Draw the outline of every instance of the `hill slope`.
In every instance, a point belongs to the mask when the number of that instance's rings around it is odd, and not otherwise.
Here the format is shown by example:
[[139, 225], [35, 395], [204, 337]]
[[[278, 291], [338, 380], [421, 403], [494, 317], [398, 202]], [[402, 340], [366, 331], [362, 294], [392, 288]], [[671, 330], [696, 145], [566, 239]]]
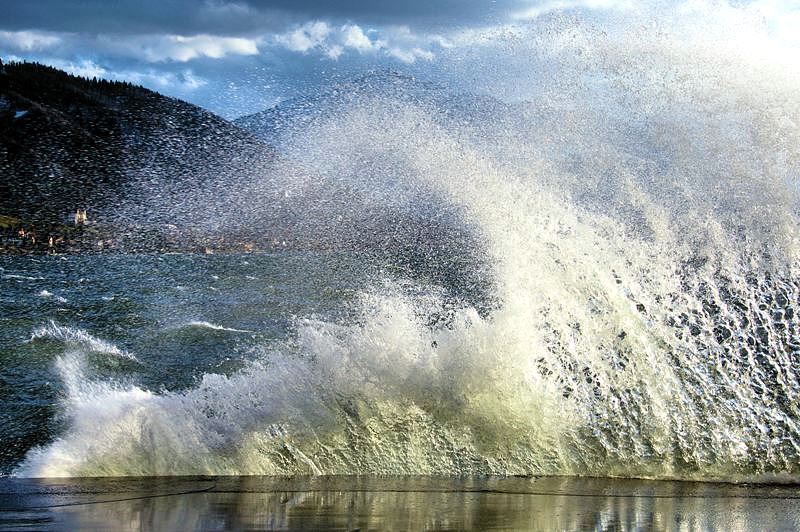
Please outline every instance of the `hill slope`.
[[148, 204], [145, 195], [163, 190], [180, 190], [200, 186], [211, 178], [250, 171], [255, 163], [272, 158], [272, 151], [266, 144], [229, 122], [196, 106], [126, 83], [79, 78], [50, 67], [28, 63], [0, 64], [0, 215], [20, 219], [38, 227], [63, 223], [79, 208], [89, 209], [90, 218], [113, 223], [138, 223], [132, 204]]

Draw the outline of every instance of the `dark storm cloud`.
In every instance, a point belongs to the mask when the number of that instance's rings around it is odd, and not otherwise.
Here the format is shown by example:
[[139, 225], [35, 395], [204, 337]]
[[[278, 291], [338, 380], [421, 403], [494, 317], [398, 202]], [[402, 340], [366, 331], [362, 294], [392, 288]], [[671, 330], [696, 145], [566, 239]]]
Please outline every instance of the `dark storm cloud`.
[[243, 3], [206, 2], [187, 0], [24, 0], [2, 0], [4, 16], [0, 20], [0, 28], [11, 30], [34, 29], [58, 31], [97, 33], [233, 33], [241, 31], [251, 31], [256, 28], [269, 30], [281, 27], [290, 21], [290, 15], [265, 6], [256, 10]]
[[470, 1], [458, 0], [409, 0], [387, 1], [351, 0], [332, 2], [309, 0], [250, 0], [250, 5], [262, 8], [269, 6], [289, 12], [300, 13], [312, 17], [335, 18], [348, 18], [375, 23], [445, 25], [473, 22], [482, 17], [490, 17], [525, 2], [518, 0], [502, 0], [498, 1], [474, 0]]
[[244, 1], [196, 0], [0, 0], [0, 29], [12, 30], [35, 29], [57, 31], [110, 33], [197, 33], [232, 34], [274, 30], [311, 18], [321, 18], [337, 20], [356, 19], [364, 23], [385, 24], [406, 24], [420, 26], [437, 27], [489, 21], [509, 11], [530, 3], [519, 0], [501, 0], [496, 2], [448, 0], [413, 0], [388, 2], [361, 0], [350, 0], [335, 2], [304, 0], [248, 0]]

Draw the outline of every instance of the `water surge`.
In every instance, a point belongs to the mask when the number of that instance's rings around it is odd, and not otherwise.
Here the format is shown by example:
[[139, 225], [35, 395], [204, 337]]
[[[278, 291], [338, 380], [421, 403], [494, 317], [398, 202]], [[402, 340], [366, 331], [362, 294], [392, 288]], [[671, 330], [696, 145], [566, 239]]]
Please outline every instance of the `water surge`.
[[[800, 82], [775, 61], [704, 44], [710, 35], [678, 25], [663, 33], [635, 25], [611, 35], [590, 27], [565, 27], [558, 21], [547, 31], [522, 29], [530, 53], [556, 70], [553, 84], [537, 88], [536, 98], [512, 103], [478, 98], [465, 107], [463, 99], [376, 90], [327, 102], [326, 109], [286, 136], [281, 166], [305, 177], [294, 182], [296, 196], [313, 182], [329, 182], [371, 202], [425, 214], [424, 199], [450, 206], [470, 227], [479, 251], [480, 272], [491, 278], [491, 304], [448, 300], [448, 293], [417, 279], [385, 279], [356, 298], [352, 320], [333, 322], [299, 316], [290, 339], [265, 345], [245, 369], [230, 376], [206, 374], [199, 385], [185, 392], [158, 392], [80, 377], [78, 365], [61, 364], [62, 375], [73, 384], [63, 406], [70, 426], [53, 444], [31, 450], [15, 473], [24, 476], [227, 474], [417, 474], [584, 475], [740, 481], [797, 481], [800, 474], [800, 365], [797, 178], [800, 165]], [[318, 207], [347, 230], [348, 202], [333, 198]], [[40, 333], [110, 350], [51, 325]], [[460, 242], [443, 240], [457, 251]], [[194, 321], [192, 327], [218, 327]]]

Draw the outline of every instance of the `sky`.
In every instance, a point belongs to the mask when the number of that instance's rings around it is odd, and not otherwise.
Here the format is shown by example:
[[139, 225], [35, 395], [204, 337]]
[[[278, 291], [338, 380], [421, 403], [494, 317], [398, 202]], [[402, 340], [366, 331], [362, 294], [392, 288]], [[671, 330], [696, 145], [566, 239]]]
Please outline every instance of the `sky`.
[[305, 0], [0, 0], [0, 59], [38, 61], [78, 75], [130, 81], [171, 96], [182, 98], [229, 118], [256, 112], [334, 79], [346, 78], [369, 70], [390, 69], [433, 79], [474, 80], [475, 89], [487, 89], [491, 77], [496, 84], [503, 74], [485, 72], [478, 65], [514, 63], [529, 50], [521, 41], [530, 40], [543, 21], [560, 17], [599, 24], [609, 29], [643, 23], [660, 23], [680, 12], [686, 17], [734, 17], [738, 22], [730, 27], [766, 33], [800, 55], [800, 0], [655, 0], [649, 3], [635, 0], [411, 0], [394, 1], [364, 0], [323, 1]]

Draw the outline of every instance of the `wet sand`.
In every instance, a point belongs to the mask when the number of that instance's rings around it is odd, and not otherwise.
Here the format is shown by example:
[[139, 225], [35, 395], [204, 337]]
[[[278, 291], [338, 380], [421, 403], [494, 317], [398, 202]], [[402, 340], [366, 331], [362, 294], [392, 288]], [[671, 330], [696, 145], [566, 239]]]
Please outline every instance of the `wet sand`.
[[562, 477], [510, 478], [372, 477], [181, 477], [72, 479], [0, 479], [0, 530], [588, 530], [800, 530], [800, 486], [772, 485], [750, 485]]

